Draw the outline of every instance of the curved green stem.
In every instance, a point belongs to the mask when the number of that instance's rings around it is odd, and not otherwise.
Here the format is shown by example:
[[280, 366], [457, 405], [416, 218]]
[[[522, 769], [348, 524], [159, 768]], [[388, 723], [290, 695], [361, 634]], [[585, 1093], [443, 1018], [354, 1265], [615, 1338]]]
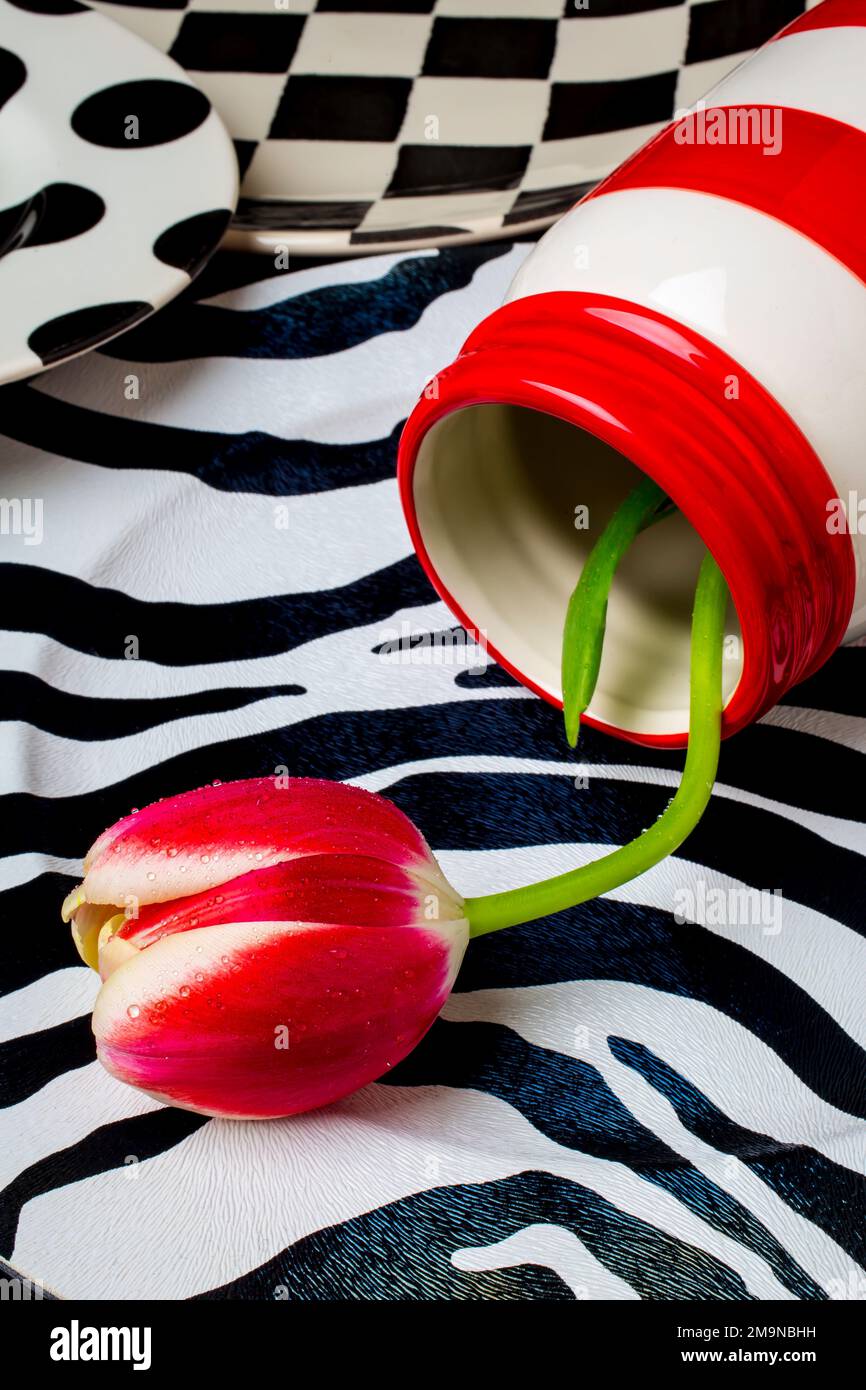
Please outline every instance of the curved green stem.
[[615, 572], [622, 558], [640, 531], [669, 514], [673, 508], [664, 491], [648, 478], [644, 478], [617, 509], [588, 555], [578, 582], [569, 602], [564, 626], [562, 660], [563, 708], [567, 739], [572, 748], [576, 747], [581, 716], [591, 701], [598, 678], [606, 620], [608, 598]]
[[490, 895], [467, 899], [464, 907], [473, 937], [562, 911], [607, 892], [640, 875], [675, 850], [697, 824], [709, 800], [716, 775], [720, 745], [722, 694], [722, 653], [728, 594], [725, 581], [709, 551], [702, 562], [696, 591], [691, 632], [691, 673], [689, 739], [684, 771], [676, 795], [660, 818], [632, 842], [589, 864], [540, 883]]

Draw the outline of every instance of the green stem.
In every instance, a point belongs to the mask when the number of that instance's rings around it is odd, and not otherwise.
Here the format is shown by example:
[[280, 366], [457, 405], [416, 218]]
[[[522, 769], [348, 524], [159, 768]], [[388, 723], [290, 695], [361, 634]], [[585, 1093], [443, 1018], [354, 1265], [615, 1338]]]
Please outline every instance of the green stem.
[[563, 707], [567, 739], [572, 748], [576, 747], [581, 716], [591, 701], [598, 678], [606, 620], [608, 598], [615, 572], [622, 558], [640, 531], [670, 513], [672, 504], [662, 509], [667, 500], [665, 492], [649, 478], [644, 478], [616, 510], [599, 538], [590, 551], [568, 605], [563, 634], [562, 665]]
[[559, 912], [607, 892], [645, 872], [676, 849], [697, 824], [711, 796], [719, 758], [722, 698], [722, 651], [728, 595], [725, 580], [709, 551], [701, 564], [692, 618], [689, 740], [684, 771], [676, 794], [660, 818], [632, 842], [589, 864], [540, 883], [465, 901], [471, 936], [477, 936]]

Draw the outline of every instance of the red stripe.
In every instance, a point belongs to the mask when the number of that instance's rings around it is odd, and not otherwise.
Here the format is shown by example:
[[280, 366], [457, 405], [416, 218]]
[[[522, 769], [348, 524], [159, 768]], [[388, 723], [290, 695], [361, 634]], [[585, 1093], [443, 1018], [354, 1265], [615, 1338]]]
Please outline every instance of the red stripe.
[[778, 39], [796, 33], [836, 27], [866, 27], [866, 0], [824, 0], [821, 4], [794, 20], [774, 37]]
[[669, 187], [688, 189], [742, 203], [783, 222], [820, 245], [866, 283], [866, 233], [863, 216], [863, 190], [866, 185], [866, 134], [844, 123], [794, 108], [762, 107], [714, 107], [699, 113], [691, 132], [693, 140], [701, 133], [710, 134], [713, 111], [765, 111], [775, 114], [776, 126], [769, 124], [766, 131], [781, 130], [781, 147], [777, 155], [765, 154], [761, 143], [677, 143], [676, 131], [690, 127], [691, 115], [665, 129], [593, 191], [589, 199], [628, 188]]

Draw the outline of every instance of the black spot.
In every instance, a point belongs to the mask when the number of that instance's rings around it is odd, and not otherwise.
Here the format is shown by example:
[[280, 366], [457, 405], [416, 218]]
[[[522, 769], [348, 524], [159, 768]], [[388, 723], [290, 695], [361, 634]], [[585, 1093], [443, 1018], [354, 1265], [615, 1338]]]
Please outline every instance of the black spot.
[[106, 208], [103, 199], [93, 191], [83, 186], [64, 183], [47, 185], [40, 195], [41, 205], [38, 222], [32, 234], [27, 237], [26, 246], [44, 245], [74, 238], [95, 227], [105, 214]]
[[105, 148], [134, 150], [163, 144], [184, 137], [203, 123], [211, 110], [208, 98], [194, 86], [171, 80], [151, 79], [124, 83], [98, 91], [84, 100], [73, 113], [71, 123], [75, 133], [88, 142]]
[[40, 325], [29, 336], [28, 345], [41, 359], [45, 365], [50, 365], [74, 353], [94, 346], [139, 321], [154, 310], [150, 302], [132, 301], [95, 305], [59, 316]]
[[36, 217], [32, 199], [12, 207], [0, 210], [0, 257], [15, 249], [26, 241], [30, 229], [35, 225]]
[[193, 276], [218, 244], [231, 217], [229, 209], [216, 209], [194, 215], [171, 226], [158, 237], [153, 247], [153, 254], [163, 263], [183, 270]]
[[75, 0], [8, 0], [12, 5], [19, 9], [34, 13], [49, 15], [62, 15], [85, 11], [88, 7]]
[[71, 239], [89, 230], [99, 222], [105, 213], [105, 205], [100, 196], [88, 189], [77, 185], [58, 183], [47, 186], [27, 200], [13, 207], [0, 210], [0, 256], [22, 247], [32, 247], [56, 243]]
[[26, 79], [27, 73], [26, 66], [18, 56], [6, 49], [0, 48], [0, 108], [22, 87]]

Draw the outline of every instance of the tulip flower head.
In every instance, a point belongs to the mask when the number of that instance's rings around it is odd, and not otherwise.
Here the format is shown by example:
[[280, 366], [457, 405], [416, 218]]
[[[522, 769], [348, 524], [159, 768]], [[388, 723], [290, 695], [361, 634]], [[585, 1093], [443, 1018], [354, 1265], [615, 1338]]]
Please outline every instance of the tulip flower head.
[[[616, 888], [673, 852], [696, 824], [709, 800], [718, 764], [722, 699], [722, 648], [728, 595], [722, 574], [708, 552], [701, 567], [693, 613], [689, 745], [680, 787], [664, 813], [636, 839], [597, 860], [539, 883], [465, 900], [448, 884], [422, 835], [402, 812], [386, 799], [346, 785], [312, 779], [264, 778], [210, 786], [134, 812], [101, 835], [85, 860], [85, 879], [63, 906], [81, 956], [104, 980], [92, 1017], [98, 1057], [112, 1074], [167, 1103], [212, 1115], [240, 1118], [285, 1116], [323, 1106], [381, 1076], [409, 1053], [434, 1022], [452, 987], [470, 938], [562, 911]], [[617, 509], [585, 564], [566, 619], [563, 683], [566, 732], [573, 747], [598, 675], [608, 593], [618, 560], [643, 529], [669, 514], [670, 504], [657, 487], [645, 481]]]
[[111, 1074], [167, 1103], [212, 1115], [257, 1118], [291, 1115], [334, 1101], [384, 1074], [412, 1049], [436, 1019], [454, 983], [470, 934], [461, 898], [449, 885], [421, 834], [395, 804], [349, 785], [312, 779], [276, 777], [217, 784], [137, 810], [101, 835], [86, 858], [84, 882], [65, 901], [64, 912], [81, 956], [103, 979], [92, 1018], [98, 1057]]

